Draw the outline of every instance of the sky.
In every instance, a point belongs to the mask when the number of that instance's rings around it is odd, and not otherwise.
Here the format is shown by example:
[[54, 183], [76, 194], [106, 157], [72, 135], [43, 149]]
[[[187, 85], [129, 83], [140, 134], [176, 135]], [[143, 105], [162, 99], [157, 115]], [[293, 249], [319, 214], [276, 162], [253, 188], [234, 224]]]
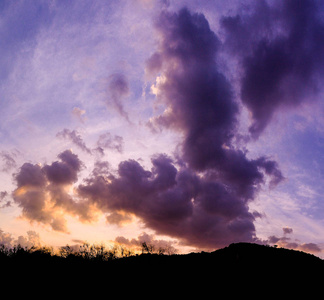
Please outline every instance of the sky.
[[42, 244], [58, 246], [85, 242], [119, 244], [131, 247], [142, 241], [174, 248], [181, 252], [219, 249], [235, 242], [250, 242], [280, 246], [305, 251], [324, 258], [324, 163], [323, 159], [324, 145], [324, 8], [320, 1], [302, 0], [272, 1], [130, 0], [74, 1], [64, 0], [9, 1], [3, 0], [0, 4], [0, 183], [0, 243], [10, 245], [19, 243], [23, 245]]

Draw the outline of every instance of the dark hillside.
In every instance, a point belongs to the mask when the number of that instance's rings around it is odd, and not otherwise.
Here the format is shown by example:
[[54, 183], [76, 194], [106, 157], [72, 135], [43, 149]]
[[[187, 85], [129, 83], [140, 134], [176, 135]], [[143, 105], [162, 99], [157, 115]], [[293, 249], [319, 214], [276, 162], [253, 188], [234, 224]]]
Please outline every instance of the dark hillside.
[[257, 280], [260, 275], [265, 276], [274, 276], [273, 280], [279, 279], [283, 277], [297, 278], [303, 278], [318, 277], [319, 273], [324, 273], [324, 261], [313, 255], [298, 251], [281, 248], [275, 248], [256, 244], [242, 243], [238, 243], [210, 253], [203, 252], [199, 253], [192, 253], [185, 255], [173, 255], [169, 256], [149, 254], [138, 256], [125, 258], [119, 261], [115, 261], [116, 267], [140, 270], [144, 273], [156, 274], [161, 273], [171, 273], [170, 277], [180, 275], [189, 279], [207, 280], [212, 277], [222, 281], [224, 276], [230, 276], [233, 280], [236, 275], [248, 276]]
[[30, 253], [22, 249], [12, 256], [0, 255], [1, 272], [9, 282], [13, 281], [27, 288], [33, 285], [43, 286], [55, 291], [59, 289], [73, 290], [80, 293], [80, 288], [86, 290], [97, 291], [108, 288], [115, 289], [122, 286], [127, 293], [141, 286], [161, 288], [162, 287], [177, 290], [181, 287], [187, 293], [193, 290], [202, 289], [206, 292], [218, 288], [222, 289], [243, 288], [251, 285], [268, 289], [279, 288], [286, 288], [290, 285], [306, 288], [311, 285], [319, 287], [316, 282], [322, 282], [324, 267], [324, 261], [317, 257], [303, 252], [246, 243], [238, 243], [210, 253], [203, 252], [184, 255], [169, 255], [145, 254], [120, 258], [104, 261], [97, 258], [89, 259], [75, 256], [61, 257], [38, 251]]

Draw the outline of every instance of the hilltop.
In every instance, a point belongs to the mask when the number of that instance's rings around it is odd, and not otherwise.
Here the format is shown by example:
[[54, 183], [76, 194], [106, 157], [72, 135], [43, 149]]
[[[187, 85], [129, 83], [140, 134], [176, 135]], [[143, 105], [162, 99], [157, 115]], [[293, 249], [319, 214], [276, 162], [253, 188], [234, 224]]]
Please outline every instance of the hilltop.
[[230, 277], [232, 281], [243, 280], [247, 275], [252, 279], [257, 280], [259, 276], [267, 277], [274, 276], [273, 279], [292, 278], [306, 278], [316, 277], [324, 271], [324, 261], [313, 255], [300, 251], [277, 248], [257, 244], [243, 243], [237, 243], [210, 253], [206, 252], [194, 253], [183, 255], [178, 255], [162, 256], [154, 254], [129, 257], [116, 262], [116, 266], [123, 268], [136, 269], [142, 269], [144, 273], [156, 274], [158, 270], [162, 272], [170, 273], [170, 271], [174, 271], [180, 276], [191, 279], [204, 280], [214, 279], [223, 280], [224, 276]]
[[216, 286], [221, 288], [248, 284], [266, 286], [287, 287], [288, 282], [298, 286], [301, 282], [303, 287], [313, 284], [321, 277], [324, 269], [324, 261], [313, 255], [298, 251], [246, 243], [237, 243], [216, 251], [208, 253], [207, 252], [193, 253], [183, 255], [177, 254], [170, 255], [148, 254], [135, 255], [126, 257], [103, 260], [97, 257], [88, 258], [72, 255], [63, 257], [40, 251], [32, 252], [22, 251], [16, 255], [11, 257], [0, 255], [0, 261], [2, 269], [2, 274], [7, 274], [9, 278], [15, 278], [15, 281], [21, 281], [25, 284], [29, 280], [46, 286], [53, 284], [58, 287], [57, 281], [66, 288], [77, 287], [100, 289], [109, 285], [112, 289], [123, 284], [134, 287], [139, 285], [154, 286], [166, 286], [177, 289], [181, 281], [188, 289], [198, 289], [203, 288], [208, 290]]

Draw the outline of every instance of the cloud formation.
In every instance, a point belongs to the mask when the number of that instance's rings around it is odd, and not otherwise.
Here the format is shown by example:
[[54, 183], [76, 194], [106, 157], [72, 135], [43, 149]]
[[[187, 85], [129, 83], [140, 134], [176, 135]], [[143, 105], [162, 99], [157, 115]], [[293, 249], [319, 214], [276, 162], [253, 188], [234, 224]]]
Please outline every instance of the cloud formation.
[[8, 195], [8, 192], [6, 191], [1, 191], [0, 194], [0, 209], [4, 208], [9, 207], [11, 206], [11, 202], [10, 200], [6, 201], [5, 201]]
[[289, 227], [283, 227], [285, 228], [281, 228], [283, 229], [283, 233], [285, 234], [289, 234], [293, 233], [293, 229]]
[[8, 248], [19, 245], [24, 248], [27, 247], [27, 248], [36, 247], [40, 247], [42, 243], [39, 234], [34, 231], [27, 231], [27, 236], [24, 236], [20, 235], [16, 240], [11, 233], [4, 232], [1, 228], [0, 230], [0, 245], [3, 245]]
[[78, 158], [76, 154], [73, 154], [69, 149], [58, 155], [59, 161], [55, 161], [50, 165], [46, 165], [42, 166], [37, 164], [24, 163], [14, 177], [17, 187], [13, 193], [13, 200], [22, 210], [22, 217], [30, 221], [34, 221], [51, 226], [53, 230], [67, 232], [65, 214], [70, 214], [79, 217], [80, 221], [92, 220], [91, 207], [75, 199], [71, 196], [69, 191], [74, 183], [78, 180], [78, 173], [81, 169], [83, 164]]
[[294, 241], [291, 237], [287, 237], [288, 233], [290, 235], [293, 233], [293, 229], [288, 227], [284, 227], [283, 230], [284, 236], [280, 237], [275, 236], [273, 235], [268, 237], [267, 241], [262, 241], [265, 243], [276, 244], [282, 247], [290, 249], [300, 250], [305, 252], [314, 253], [318, 253], [322, 252], [322, 251], [321, 247], [317, 244], [313, 243], [300, 243], [300, 241], [296, 239]]
[[84, 123], [87, 119], [86, 115], [86, 111], [78, 107], [74, 107], [72, 111], [72, 116], [76, 118], [79, 122]]
[[80, 134], [75, 130], [72, 131], [68, 129], [64, 128], [64, 129], [56, 134], [56, 137], [65, 139], [69, 140], [79, 148], [85, 152], [89, 154], [91, 154], [91, 149], [88, 148], [82, 138]]
[[159, 155], [152, 159], [152, 170], [146, 170], [137, 162], [133, 160], [124, 161], [120, 163], [117, 176], [108, 175], [93, 176], [84, 183], [79, 185], [77, 191], [79, 197], [94, 205], [101, 211], [114, 217], [113, 223], [125, 221], [133, 214], [140, 218], [146, 227], [153, 229], [158, 233], [178, 238], [185, 244], [208, 248], [220, 247], [235, 241], [253, 241], [255, 237], [254, 216], [249, 212], [247, 201], [232, 191], [230, 186], [216, 180], [209, 174], [200, 176], [190, 169], [183, 167], [178, 170], [170, 158], [164, 155]]
[[230, 52], [239, 62], [242, 69], [241, 88], [241, 99], [252, 114], [253, 122], [250, 128], [251, 135], [256, 138], [262, 133], [276, 111], [291, 107], [295, 107], [305, 101], [309, 101], [316, 96], [321, 89], [323, 73], [324, 59], [322, 54], [324, 43], [324, 23], [319, 10], [320, 2], [311, 0], [301, 1], [288, 0], [275, 2], [271, 5], [264, 1], [259, 1], [234, 16], [223, 17], [221, 23], [223, 30], [225, 42], [224, 44], [225, 50]]
[[89, 154], [97, 153], [101, 156], [104, 156], [106, 150], [112, 150], [121, 153], [123, 152], [124, 141], [122, 136], [117, 135], [113, 135], [109, 132], [106, 132], [100, 135], [99, 136], [96, 144], [96, 148], [91, 149], [87, 146], [79, 132], [76, 130], [70, 130], [65, 128], [56, 134], [56, 137], [71, 141], [75, 145], [80, 149], [85, 152]]
[[19, 151], [15, 150], [11, 150], [13, 151], [0, 151], [0, 156], [2, 159], [2, 167], [1, 171], [6, 172], [8, 172], [15, 168], [17, 165], [16, 161], [17, 155], [18, 153], [19, 155]]
[[[115, 224], [122, 224], [131, 220], [133, 215], [139, 218], [147, 228], [153, 229], [156, 233], [168, 235], [179, 239], [183, 244], [206, 248], [221, 247], [233, 242], [242, 241], [250, 242], [256, 240], [254, 222], [256, 214], [250, 213], [248, 205], [269, 176], [271, 186], [277, 185], [283, 178], [277, 163], [264, 156], [254, 159], [249, 159], [245, 150], [236, 147], [234, 141], [237, 134], [239, 107], [234, 97], [232, 86], [218, 67], [216, 60], [221, 44], [219, 39], [211, 29], [204, 15], [190, 12], [185, 8], [176, 13], [163, 11], [156, 22], [156, 29], [159, 35], [159, 42], [157, 50], [147, 62], [147, 72], [158, 77], [155, 84], [157, 98], [165, 107], [165, 111], [151, 120], [152, 125], [162, 128], [181, 132], [183, 136], [176, 161], [164, 154], [155, 154], [152, 158], [152, 168], [148, 170], [134, 160], [127, 160], [119, 163], [118, 169], [115, 173], [110, 170], [108, 162], [97, 162], [93, 171], [88, 178], [76, 186], [82, 165], [78, 157], [70, 151], [64, 151], [58, 156], [59, 160], [49, 165], [43, 166], [25, 163], [15, 176], [17, 187], [13, 194], [14, 201], [22, 208], [22, 214], [26, 219], [49, 225], [55, 230], [67, 231], [64, 214], [69, 214], [77, 217], [82, 221], [94, 221], [94, 211], [104, 213], [108, 222]], [[130, 92], [125, 76], [118, 74], [112, 76], [108, 87], [112, 100], [123, 117], [128, 118], [121, 101]], [[98, 138], [98, 148], [107, 148], [122, 151], [122, 138], [106, 133]], [[57, 135], [69, 139], [85, 152], [90, 151], [76, 132], [65, 129]], [[68, 191], [74, 186], [73, 193]]]
[[177, 252], [176, 247], [175, 249], [174, 244], [172, 241], [168, 241], [161, 239], [156, 239], [154, 235], [143, 232], [144, 233], [140, 234], [137, 238], [128, 239], [122, 236], [117, 236], [114, 241], [114, 242], [118, 244], [123, 245], [129, 248], [141, 249], [142, 248], [142, 244], [145, 243], [149, 246], [153, 247], [152, 251], [153, 250], [157, 252], [162, 251], [171, 254], [173, 254]]
[[108, 95], [107, 104], [112, 105], [119, 114], [123, 117], [129, 122], [130, 122], [129, 117], [127, 112], [125, 111], [123, 102], [125, 98], [129, 95], [129, 86], [128, 81], [125, 75], [121, 73], [117, 73], [110, 75], [110, 76], [108, 80]]
[[[259, 187], [264, 181], [264, 175], [271, 176], [270, 185], [274, 186], [284, 179], [276, 162], [264, 157], [252, 160], [248, 159], [245, 152], [235, 147], [233, 141], [237, 133], [239, 107], [233, 95], [232, 87], [218, 67], [216, 61], [220, 46], [220, 42], [217, 36], [212, 32], [204, 15], [196, 13], [192, 14], [185, 8], [176, 13], [163, 12], [155, 24], [161, 40], [158, 49], [147, 62], [147, 72], [159, 74], [155, 87], [158, 91], [157, 98], [166, 106], [164, 113], [151, 120], [154, 126], [174, 129], [183, 133], [184, 139], [181, 146], [181, 159], [188, 167], [187, 172], [205, 172], [204, 177], [199, 177], [201, 194], [192, 196], [201, 205], [192, 211], [196, 217], [212, 226], [215, 231], [213, 236], [220, 241], [222, 238], [216, 231], [226, 232], [230, 227], [239, 230], [240, 238], [234, 238], [251, 240], [254, 232], [253, 217], [247, 213], [247, 202], [253, 199]], [[219, 220], [219, 217], [232, 216], [231, 225]], [[215, 216], [206, 216], [202, 219], [204, 209]], [[234, 233], [227, 232], [228, 236], [235, 237]], [[200, 224], [202, 233], [205, 225]], [[234, 226], [235, 222], [241, 225]]]
[[151, 122], [157, 126], [176, 129], [184, 133], [184, 140], [182, 144], [182, 158], [189, 166], [198, 171], [213, 170], [227, 183], [236, 185], [237, 189], [248, 198], [253, 198], [253, 191], [255, 186], [262, 181], [263, 176], [259, 169], [263, 169], [268, 174], [274, 176], [278, 182], [283, 178], [275, 162], [268, 161], [265, 156], [253, 161], [247, 159], [246, 154], [233, 146], [233, 139], [237, 133], [237, 128], [239, 108], [234, 98], [231, 85], [217, 67], [216, 60], [220, 42], [216, 35], [212, 32], [206, 19], [202, 14], [191, 14], [187, 9], [183, 9], [178, 13], [163, 12], [156, 24], [161, 39], [158, 51], [152, 55], [147, 64], [148, 72], [160, 72], [158, 87], [158, 98], [165, 104], [166, 108], [163, 114], [155, 117]]
[[123, 151], [123, 143], [124, 145], [123, 138], [120, 136], [116, 135], [112, 136], [110, 132], [106, 132], [106, 133], [101, 134], [98, 139], [97, 144], [98, 147], [97, 150], [104, 154], [104, 149], [108, 149], [116, 151], [120, 153], [124, 152]]

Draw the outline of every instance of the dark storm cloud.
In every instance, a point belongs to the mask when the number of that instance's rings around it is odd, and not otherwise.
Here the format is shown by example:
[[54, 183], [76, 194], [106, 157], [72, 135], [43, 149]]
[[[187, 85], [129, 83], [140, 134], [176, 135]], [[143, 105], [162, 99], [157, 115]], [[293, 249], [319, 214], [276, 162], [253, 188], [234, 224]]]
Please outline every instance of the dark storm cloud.
[[46, 179], [44, 175], [44, 173], [40, 165], [36, 165], [29, 163], [24, 163], [20, 169], [18, 174], [15, 174], [15, 178], [17, 185], [18, 188], [25, 186], [29, 186], [42, 187], [46, 184]]
[[[147, 64], [147, 71], [160, 74], [161, 79], [157, 86], [159, 98], [167, 107], [163, 114], [154, 118], [151, 122], [156, 126], [171, 128], [184, 132], [181, 157], [182, 161], [187, 164], [192, 171], [205, 171], [205, 177], [199, 179], [200, 194], [193, 196], [195, 203], [199, 203], [192, 212], [193, 217], [191, 225], [195, 224], [196, 228], [201, 228], [196, 232], [211, 232], [210, 227], [214, 228], [213, 238], [219, 241], [223, 240], [221, 232], [228, 232], [229, 236], [239, 239], [251, 240], [254, 233], [253, 218], [248, 211], [246, 204], [248, 200], [252, 200], [260, 185], [264, 183], [264, 176], [270, 176], [270, 184], [272, 188], [284, 179], [276, 162], [263, 157], [253, 160], [248, 159], [245, 152], [234, 147], [232, 142], [237, 133], [237, 119], [239, 112], [239, 107], [234, 98], [231, 85], [217, 67], [217, 56], [221, 46], [218, 37], [212, 32], [206, 19], [202, 14], [191, 14], [187, 9], [183, 9], [178, 13], [163, 12], [156, 24], [160, 39], [160, 44], [157, 52], [152, 55]], [[205, 211], [215, 214], [205, 215]], [[232, 219], [229, 224], [227, 218]]]
[[177, 14], [163, 13], [157, 23], [157, 28], [161, 37], [160, 46], [158, 50], [149, 60], [147, 65], [149, 70], [157, 71], [158, 65], [164, 79], [159, 85], [159, 96], [169, 109], [163, 114], [153, 120], [158, 126], [175, 128], [185, 133], [185, 139], [183, 145], [183, 154], [186, 160], [196, 169], [203, 169], [216, 163], [223, 154], [223, 147], [229, 143], [235, 129], [238, 110], [237, 104], [233, 100], [231, 88], [224, 76], [218, 71], [215, 62], [215, 56], [218, 48], [219, 40], [210, 29], [207, 21], [202, 14], [190, 14], [189, 10], [184, 9]]
[[54, 162], [50, 165], [45, 165], [41, 170], [46, 173], [47, 178], [51, 183], [58, 184], [71, 184], [77, 181], [78, 177], [77, 176], [81, 168], [82, 164], [77, 155], [68, 150], [67, 150], [58, 155], [62, 162], [58, 161]]
[[283, 178], [275, 163], [263, 158], [253, 161], [247, 159], [246, 153], [234, 148], [232, 144], [233, 137], [237, 134], [237, 120], [239, 109], [233, 95], [231, 85], [217, 68], [216, 59], [220, 43], [216, 35], [212, 32], [206, 19], [202, 14], [191, 14], [187, 9], [183, 9], [178, 13], [162, 13], [156, 25], [159, 32], [161, 41], [158, 50], [148, 61], [148, 71], [160, 72], [163, 79], [158, 86], [159, 91], [158, 96], [167, 107], [163, 114], [154, 118], [151, 122], [160, 127], [176, 128], [184, 133], [184, 140], [182, 144], [182, 159], [196, 170], [202, 171], [210, 169], [216, 170], [218, 176], [230, 184], [234, 184], [243, 194], [251, 195], [250, 188], [254, 189], [255, 185], [263, 181], [263, 177], [260, 168], [273, 177], [274, 182], [278, 183]]
[[324, 40], [324, 23], [320, 13], [320, 2], [311, 0], [299, 1], [288, 0], [277, 2], [270, 7], [265, 1], [258, 1], [251, 7], [234, 16], [224, 17], [222, 21], [225, 42], [224, 47], [226, 51], [230, 51], [233, 56], [239, 59], [243, 73], [241, 80], [241, 97], [243, 102], [252, 113], [253, 123], [250, 128], [250, 133], [257, 138], [270, 121], [273, 115], [277, 110], [296, 106], [305, 101], [309, 101], [314, 98], [321, 87], [322, 83], [324, 60], [323, 54]]
[[215, 247], [225, 245], [236, 240], [252, 241], [254, 237], [253, 215], [249, 213], [246, 203], [234, 193], [228, 190], [226, 186], [205, 177], [200, 177], [191, 170], [186, 168], [177, 170], [169, 157], [161, 155], [152, 159], [152, 167], [151, 171], [146, 170], [137, 162], [133, 160], [125, 161], [120, 163], [117, 176], [111, 176], [108, 181], [102, 176], [94, 176], [78, 187], [78, 196], [94, 204], [104, 212], [117, 214], [122, 211], [124, 217], [128, 214], [134, 214], [141, 219], [147, 227], [154, 229], [158, 233], [180, 238], [184, 243], [204, 247]]
[[270, 188], [277, 186], [281, 181], [285, 179], [282, 174], [276, 161], [270, 160], [264, 157], [260, 157], [260, 158], [256, 160], [256, 164], [261, 168], [262, 168], [266, 175], [267, 174], [271, 178], [269, 184]]

